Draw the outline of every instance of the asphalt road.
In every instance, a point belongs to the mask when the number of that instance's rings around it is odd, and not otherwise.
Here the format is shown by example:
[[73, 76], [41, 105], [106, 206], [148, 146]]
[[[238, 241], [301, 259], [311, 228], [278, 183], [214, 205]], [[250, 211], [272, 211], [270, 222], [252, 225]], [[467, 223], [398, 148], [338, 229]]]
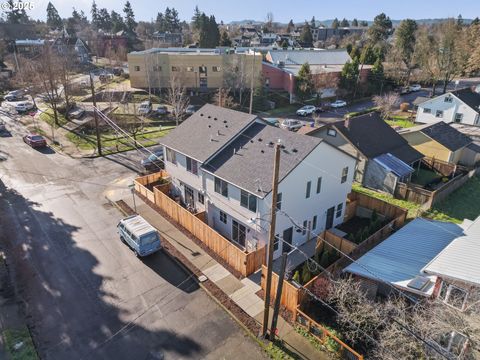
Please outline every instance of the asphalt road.
[[20, 125], [4, 117], [12, 135], [0, 138], [0, 245], [6, 253], [21, 298], [25, 301], [28, 318], [41, 359], [264, 359], [262, 351], [224, 311], [174, 262], [163, 251], [143, 260], [137, 259], [129, 249], [119, 241], [115, 227], [121, 215], [107, 202], [103, 195], [110, 189], [118, 187], [128, 192], [136, 163], [135, 156], [121, 155], [110, 158], [76, 160], [56, 153], [50, 149], [39, 151], [30, 148], [22, 142], [21, 135], [24, 131]]

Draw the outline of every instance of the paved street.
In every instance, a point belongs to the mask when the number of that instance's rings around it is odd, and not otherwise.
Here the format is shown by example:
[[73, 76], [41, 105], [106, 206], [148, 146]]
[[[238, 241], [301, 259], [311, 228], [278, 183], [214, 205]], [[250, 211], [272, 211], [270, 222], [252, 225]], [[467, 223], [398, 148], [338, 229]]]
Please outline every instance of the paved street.
[[136, 154], [114, 156], [109, 159], [72, 159], [48, 149], [39, 151], [30, 148], [21, 141], [22, 127], [0, 115], [7, 123], [12, 136], [0, 138], [0, 244], [6, 250], [21, 296], [27, 305], [27, 311], [41, 359], [255, 359], [264, 358], [262, 351], [225, 312], [198, 287], [178, 265], [162, 252], [142, 261], [134, 257], [131, 251], [119, 241], [115, 227], [120, 214], [106, 202], [104, 194], [118, 186], [125, 190], [133, 177], [137, 160], [130, 160], [125, 167], [126, 158], [140, 158]]

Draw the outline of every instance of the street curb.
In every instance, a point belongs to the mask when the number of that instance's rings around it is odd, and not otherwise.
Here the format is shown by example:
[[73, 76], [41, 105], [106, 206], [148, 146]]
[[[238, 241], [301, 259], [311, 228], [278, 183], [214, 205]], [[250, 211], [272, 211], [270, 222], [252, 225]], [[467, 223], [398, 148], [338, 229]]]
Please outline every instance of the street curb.
[[[189, 274], [193, 275], [193, 278], [198, 285], [203, 289], [208, 296], [212, 299], [245, 331], [247, 335], [248, 335], [258, 343], [261, 348], [265, 351], [263, 342], [246, 326], [226, 307], [212, 294], [208, 288], [203, 285], [198, 279], [195, 273], [188, 268], [177, 258], [171, 254], [164, 248], [163, 249], [164, 253], [166, 254]], [[129, 215], [114, 201], [105, 196], [106, 200], [110, 203], [120, 212], [125, 216]]]

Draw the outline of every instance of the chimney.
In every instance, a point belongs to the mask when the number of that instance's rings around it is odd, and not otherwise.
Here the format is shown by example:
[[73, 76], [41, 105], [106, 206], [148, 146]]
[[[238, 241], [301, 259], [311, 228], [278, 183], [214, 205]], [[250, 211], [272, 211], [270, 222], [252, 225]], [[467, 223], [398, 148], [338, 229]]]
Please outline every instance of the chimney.
[[220, 136], [220, 130], [217, 130], [217, 136]]
[[344, 124], [345, 128], [349, 129], [350, 127], [350, 116], [347, 116], [344, 121]]

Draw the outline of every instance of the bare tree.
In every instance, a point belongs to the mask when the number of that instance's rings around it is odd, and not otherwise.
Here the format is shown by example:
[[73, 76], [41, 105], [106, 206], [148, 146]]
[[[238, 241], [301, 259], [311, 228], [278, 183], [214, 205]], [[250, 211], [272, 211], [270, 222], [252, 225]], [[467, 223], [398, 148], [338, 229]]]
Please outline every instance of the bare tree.
[[378, 107], [384, 119], [389, 119], [391, 116], [393, 112], [395, 107], [399, 104], [400, 98], [398, 94], [393, 92], [391, 92], [381, 96], [374, 96], [373, 99], [374, 104]]
[[245, 90], [249, 85], [249, 79], [247, 75], [246, 63], [246, 59], [245, 55], [227, 56], [226, 62], [224, 66], [224, 87], [227, 88], [233, 89], [233, 93], [236, 98], [238, 96], [240, 106], [243, 106], [244, 99], [243, 94]]
[[181, 80], [180, 77], [173, 73], [169, 82], [169, 86], [167, 94], [167, 102], [173, 109], [172, 113], [174, 117], [176, 122], [176, 126], [178, 126], [180, 121], [181, 121], [189, 104], [189, 99], [186, 93], [186, 89]]

